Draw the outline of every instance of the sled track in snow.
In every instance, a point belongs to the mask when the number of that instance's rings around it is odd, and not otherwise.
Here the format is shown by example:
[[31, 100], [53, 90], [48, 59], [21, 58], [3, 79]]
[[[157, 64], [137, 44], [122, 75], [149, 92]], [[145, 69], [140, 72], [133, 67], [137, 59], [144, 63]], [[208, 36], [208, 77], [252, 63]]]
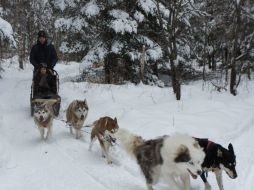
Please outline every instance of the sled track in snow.
[[[90, 176], [98, 183], [105, 187], [105, 189], [112, 190], [118, 190], [122, 188], [118, 188], [123, 180], [123, 179], [127, 179], [126, 182], [128, 184], [133, 183], [135, 187], [134, 190], [143, 189], [141, 185], [145, 185], [144, 181], [133, 174], [135, 172], [126, 166], [120, 168], [121, 162], [118, 166], [117, 160], [113, 159], [113, 165], [108, 165], [105, 160], [101, 157], [100, 152], [98, 155], [98, 144], [94, 144], [94, 151], [87, 151], [88, 147], [88, 142], [84, 143], [82, 140], [78, 140], [76, 149], [80, 149], [76, 152], [84, 152], [88, 155], [80, 154], [85, 156], [84, 159], [76, 159], [72, 154], [68, 153], [68, 150], [64, 148], [65, 146], [59, 142], [58, 143], [55, 139], [52, 144], [56, 150], [69, 160], [68, 164], [71, 163], [73, 167], [73, 170], [77, 170], [86, 174]], [[89, 165], [89, 163], [86, 163], [86, 157], [88, 156], [90, 161], [90, 157], [94, 157], [94, 161], [93, 165]], [[110, 172], [110, 176], [106, 177], [108, 172]], [[123, 169], [127, 167], [128, 171]], [[66, 139], [69, 140], [77, 140], [75, 139]], [[71, 149], [75, 152], [75, 148]], [[74, 138], [72, 135], [70, 138]], [[80, 146], [83, 147], [84, 148], [80, 148]], [[65, 141], [62, 143], [66, 143]], [[114, 176], [112, 179], [112, 175]]]

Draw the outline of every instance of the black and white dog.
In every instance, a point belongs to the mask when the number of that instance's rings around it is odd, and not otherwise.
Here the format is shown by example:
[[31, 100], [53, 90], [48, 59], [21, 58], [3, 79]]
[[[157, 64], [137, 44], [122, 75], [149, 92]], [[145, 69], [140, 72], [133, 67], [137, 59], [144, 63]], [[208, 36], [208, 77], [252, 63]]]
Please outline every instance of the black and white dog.
[[200, 146], [204, 149], [205, 154], [205, 158], [203, 163], [202, 164], [202, 174], [200, 175], [202, 179], [205, 184], [205, 190], [209, 190], [212, 188], [211, 187], [207, 180], [207, 172], [212, 170], [215, 174], [217, 182], [218, 185], [220, 190], [224, 190], [223, 186], [222, 177], [222, 171], [224, 170], [230, 178], [234, 179], [237, 177], [237, 173], [235, 168], [236, 166], [236, 156], [235, 156], [233, 147], [231, 143], [228, 145], [228, 149], [225, 148], [220, 145], [206, 139], [195, 138], [198, 142]]

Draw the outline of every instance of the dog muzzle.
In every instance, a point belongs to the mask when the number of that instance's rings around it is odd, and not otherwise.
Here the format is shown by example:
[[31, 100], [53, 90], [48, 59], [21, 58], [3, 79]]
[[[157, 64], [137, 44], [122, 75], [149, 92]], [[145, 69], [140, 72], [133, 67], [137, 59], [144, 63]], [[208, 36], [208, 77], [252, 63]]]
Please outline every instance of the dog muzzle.
[[41, 122], [45, 121], [44, 120], [44, 119], [41, 115], [39, 118], [40, 123]]

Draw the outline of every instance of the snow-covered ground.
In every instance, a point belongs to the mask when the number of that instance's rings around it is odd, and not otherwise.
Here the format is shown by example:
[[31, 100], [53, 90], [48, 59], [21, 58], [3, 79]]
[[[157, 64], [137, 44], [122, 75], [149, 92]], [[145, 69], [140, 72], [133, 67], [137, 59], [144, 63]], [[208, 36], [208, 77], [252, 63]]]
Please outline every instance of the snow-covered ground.
[[[69, 103], [75, 99], [87, 99], [90, 108], [86, 124], [90, 124], [95, 120], [104, 115], [118, 118], [119, 126], [142, 136], [147, 139], [166, 134], [177, 132], [186, 133], [193, 136], [208, 138], [227, 147], [229, 143], [233, 143], [237, 159], [237, 166], [238, 178], [233, 180], [223, 173], [225, 190], [251, 190], [254, 186], [254, 144], [251, 140], [254, 136], [254, 81], [242, 81], [238, 96], [234, 97], [227, 92], [217, 92], [207, 83], [198, 82], [182, 87], [182, 101], [176, 101], [171, 88], [161, 88], [142, 85], [135, 86], [131, 84], [122, 86], [67, 82], [68, 80], [78, 74], [78, 64], [73, 63], [69, 65], [59, 64], [55, 67], [60, 76], [60, 94], [62, 98], [61, 110], [58, 119], [65, 119], [65, 111]], [[100, 155], [99, 145], [95, 144], [92, 152], [88, 152], [89, 138], [89, 128], [85, 128], [82, 140], [77, 140], [71, 135], [65, 123], [59, 120], [54, 120], [53, 137], [47, 142], [42, 141], [36, 128], [33, 119], [30, 115], [30, 104], [29, 99], [32, 74], [32, 68], [26, 65], [25, 70], [18, 70], [18, 65], [5, 63], [3, 66], [5, 70], [0, 81], [0, 190], [7, 190], [123, 190], [146, 190], [145, 181], [136, 163], [117, 146], [113, 147], [111, 154], [114, 158], [114, 164], [108, 165]], [[197, 180], [191, 180], [192, 190], [199, 190], [204, 189], [202, 181], [199, 177]], [[163, 181], [155, 186], [155, 190], [171, 190]], [[214, 175], [209, 172], [209, 180], [214, 190], [218, 190]]]

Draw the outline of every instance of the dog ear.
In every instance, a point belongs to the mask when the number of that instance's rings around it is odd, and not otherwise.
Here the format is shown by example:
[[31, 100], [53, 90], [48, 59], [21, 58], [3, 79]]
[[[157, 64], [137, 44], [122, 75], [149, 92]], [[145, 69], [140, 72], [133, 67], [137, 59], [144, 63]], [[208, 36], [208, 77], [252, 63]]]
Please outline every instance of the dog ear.
[[42, 103], [39, 107], [45, 109], [49, 108], [48, 107], [48, 106], [47, 102]]
[[44, 106], [45, 109], [50, 109], [50, 107], [51, 105], [47, 103], [45, 103]]
[[84, 104], [87, 104], [87, 102], [85, 98], [84, 100]]
[[231, 142], [228, 146], [228, 150], [234, 154], [233, 144], [232, 146]]
[[196, 148], [200, 148], [198, 141], [195, 140], [194, 144], [192, 145]]
[[114, 120], [117, 124], [117, 118], [115, 116]]
[[218, 157], [222, 157], [222, 153], [223, 154], [221, 150], [218, 148], [217, 151], [217, 155]]
[[78, 100], [75, 100], [73, 103], [73, 107], [76, 107], [77, 103], [78, 105]]
[[180, 146], [177, 151], [177, 158], [176, 156], [175, 161], [176, 163], [181, 162], [188, 162], [190, 159], [189, 149], [185, 146], [184, 145], [180, 145]]

